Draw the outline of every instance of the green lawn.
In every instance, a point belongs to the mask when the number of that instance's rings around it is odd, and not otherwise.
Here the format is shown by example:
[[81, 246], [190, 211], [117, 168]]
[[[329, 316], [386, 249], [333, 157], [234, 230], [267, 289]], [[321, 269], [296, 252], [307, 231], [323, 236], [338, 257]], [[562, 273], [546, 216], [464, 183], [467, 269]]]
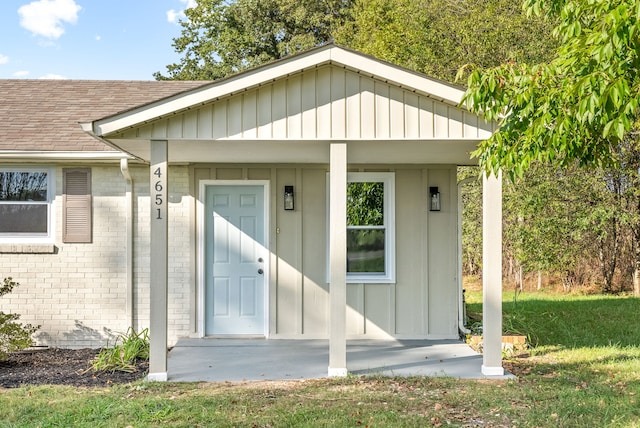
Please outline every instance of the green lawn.
[[[506, 292], [503, 297], [503, 331], [527, 335], [530, 341], [538, 347], [550, 345], [565, 348], [623, 346], [640, 346], [640, 321], [636, 319], [640, 306], [640, 299], [626, 296], [585, 295], [581, 296], [539, 292], [521, 293], [515, 299], [513, 292]], [[482, 296], [480, 291], [466, 292], [467, 309], [470, 314], [482, 312]]]
[[[504, 302], [505, 328], [510, 331], [526, 333], [538, 344], [525, 356], [506, 361], [506, 366], [520, 375], [516, 381], [486, 381], [422, 378], [349, 377], [341, 380], [293, 381], [272, 383], [264, 382], [241, 384], [150, 384], [140, 383], [103, 389], [83, 389], [63, 387], [29, 387], [12, 390], [0, 390], [0, 427], [26, 426], [57, 427], [80, 426], [102, 427], [191, 426], [370, 426], [573, 427], [640, 427], [640, 299], [627, 297], [571, 296], [536, 294], [521, 294], [514, 305], [512, 293], [506, 293]], [[470, 312], [482, 312], [478, 294], [472, 292], [467, 295]]]

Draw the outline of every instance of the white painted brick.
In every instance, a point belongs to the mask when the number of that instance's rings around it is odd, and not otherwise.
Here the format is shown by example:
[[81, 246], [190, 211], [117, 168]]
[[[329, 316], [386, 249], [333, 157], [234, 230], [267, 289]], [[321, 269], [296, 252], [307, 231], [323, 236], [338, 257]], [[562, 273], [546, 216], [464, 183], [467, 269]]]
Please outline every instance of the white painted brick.
[[[41, 344], [74, 348], [89, 346], [104, 346], [109, 339], [109, 331], [125, 332], [128, 326], [125, 311], [126, 296], [125, 183], [118, 166], [92, 166], [93, 215], [93, 244], [66, 244], [61, 241], [62, 219], [62, 177], [61, 168], [56, 169], [56, 242], [57, 254], [0, 254], [0, 272], [6, 276], [12, 275], [21, 285], [11, 294], [0, 299], [0, 310], [14, 310], [22, 315], [21, 321], [43, 325], [36, 336]], [[169, 170], [169, 187], [171, 195], [182, 196], [169, 204], [170, 225], [169, 230], [169, 343], [174, 344], [178, 337], [188, 335], [192, 316], [191, 290], [195, 283], [191, 270], [191, 221], [188, 168], [171, 166]], [[149, 326], [150, 226], [149, 171], [147, 166], [134, 166], [130, 168], [134, 181], [134, 310], [133, 314], [134, 328], [140, 330]]]

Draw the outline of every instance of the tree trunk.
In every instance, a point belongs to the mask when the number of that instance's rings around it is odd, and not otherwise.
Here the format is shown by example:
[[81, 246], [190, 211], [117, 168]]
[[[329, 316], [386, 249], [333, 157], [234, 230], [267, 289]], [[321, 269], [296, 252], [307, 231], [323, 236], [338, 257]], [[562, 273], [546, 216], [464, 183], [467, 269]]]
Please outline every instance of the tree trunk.
[[613, 289], [613, 280], [616, 269], [619, 252], [619, 246], [618, 229], [619, 225], [617, 217], [615, 215], [611, 220], [611, 228], [608, 236], [601, 237], [599, 244], [599, 258], [601, 273], [604, 282], [602, 291], [605, 293], [610, 293]]
[[520, 263], [518, 274], [519, 291], [520, 290], [522, 293], [524, 287], [523, 280], [523, 268], [521, 264]]
[[632, 229], [634, 240], [632, 244], [633, 248], [634, 259], [633, 280], [633, 295], [639, 297], [640, 297], [640, 228], [636, 227]]
[[537, 291], [540, 291], [542, 288], [542, 271], [538, 270], [537, 281]]
[[636, 243], [634, 251], [635, 255], [633, 275], [633, 295], [640, 298], [640, 247]]
[[508, 275], [510, 279], [515, 278], [515, 275], [514, 270], [515, 272], [514, 266], [515, 260], [514, 262], [514, 257], [511, 255], [509, 255], [508, 262]]

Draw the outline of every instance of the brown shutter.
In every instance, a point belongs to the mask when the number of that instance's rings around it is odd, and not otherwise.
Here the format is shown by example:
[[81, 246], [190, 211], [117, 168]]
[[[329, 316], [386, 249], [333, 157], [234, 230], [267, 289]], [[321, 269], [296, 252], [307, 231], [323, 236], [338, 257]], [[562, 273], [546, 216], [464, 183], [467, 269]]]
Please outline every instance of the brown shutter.
[[71, 169], [63, 169], [63, 242], [68, 243], [92, 243], [92, 210], [91, 187], [91, 170], [87, 168], [75, 168]]

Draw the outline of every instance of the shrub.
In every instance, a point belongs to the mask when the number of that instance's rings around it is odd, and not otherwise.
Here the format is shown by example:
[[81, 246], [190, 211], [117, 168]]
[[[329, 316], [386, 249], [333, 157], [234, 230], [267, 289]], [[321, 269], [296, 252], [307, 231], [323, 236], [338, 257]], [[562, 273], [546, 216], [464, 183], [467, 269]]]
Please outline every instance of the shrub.
[[[32, 336], [41, 326], [34, 326], [30, 324], [22, 324], [18, 322], [20, 314], [7, 314], [0, 311], [0, 361], [4, 360], [8, 358], [9, 353], [24, 349], [33, 346], [34, 342]], [[0, 297], [11, 292], [19, 283], [13, 281], [12, 277], [4, 278], [2, 285], [0, 285]]]
[[94, 371], [103, 371], [107, 370], [116, 371], [133, 372], [137, 371], [136, 364], [137, 359], [149, 360], [149, 345], [148, 328], [136, 333], [134, 329], [129, 328], [126, 334], [120, 334], [112, 347], [108, 347], [99, 352], [92, 364]]

